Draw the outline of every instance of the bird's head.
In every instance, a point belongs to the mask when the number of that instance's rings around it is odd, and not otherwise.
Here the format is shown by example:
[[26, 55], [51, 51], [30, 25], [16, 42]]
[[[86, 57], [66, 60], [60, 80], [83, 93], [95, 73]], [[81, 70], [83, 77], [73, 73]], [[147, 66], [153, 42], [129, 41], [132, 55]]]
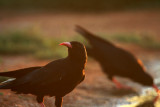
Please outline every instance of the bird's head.
[[154, 80], [152, 76], [146, 72], [142, 71], [138, 73], [140, 74], [138, 75], [137, 75], [133, 78], [135, 78], [134, 81], [139, 83], [145, 86], [152, 86], [156, 91], [157, 92], [159, 93], [159, 91], [158, 87], [154, 84]]
[[74, 61], [79, 62], [79, 61], [83, 63], [86, 63], [87, 59], [87, 54], [85, 46], [81, 43], [76, 41], [73, 41], [69, 42], [64, 42], [58, 45], [63, 45], [67, 47], [68, 47], [68, 57], [72, 59]]
[[149, 74], [146, 72], [142, 71], [138, 73], [137, 74], [135, 77], [135, 81], [145, 86], [152, 86], [154, 83], [153, 77]]

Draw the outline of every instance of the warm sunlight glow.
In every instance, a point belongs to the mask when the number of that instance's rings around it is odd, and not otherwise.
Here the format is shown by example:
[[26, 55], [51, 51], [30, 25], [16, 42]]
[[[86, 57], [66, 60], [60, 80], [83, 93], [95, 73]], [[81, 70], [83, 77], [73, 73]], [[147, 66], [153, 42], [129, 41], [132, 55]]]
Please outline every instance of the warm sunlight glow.
[[145, 66], [144, 68], [143, 62], [139, 59], [136, 61], [140, 64], [144, 71], [146, 71]]

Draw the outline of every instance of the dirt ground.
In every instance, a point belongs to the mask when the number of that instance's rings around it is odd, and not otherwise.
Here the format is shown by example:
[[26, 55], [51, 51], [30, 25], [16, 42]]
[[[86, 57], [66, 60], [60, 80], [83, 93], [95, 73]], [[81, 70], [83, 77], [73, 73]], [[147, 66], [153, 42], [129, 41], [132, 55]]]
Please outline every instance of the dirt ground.
[[[72, 36], [77, 34], [73, 31], [75, 23], [84, 26], [94, 32], [104, 34], [130, 33], [134, 32], [139, 33], [145, 33], [157, 36], [160, 36], [160, 11], [155, 11], [136, 11], [128, 12], [130, 11], [112, 13], [94, 14], [78, 14], [64, 13], [66, 14], [58, 13], [45, 13], [33, 14], [35, 13], [29, 14], [18, 14], [1, 12], [0, 17], [0, 32], [9, 30], [34, 28], [39, 30], [46, 36]], [[117, 107], [117, 104], [121, 104], [125, 103], [124, 99], [126, 99], [134, 95], [137, 95], [140, 90], [141, 90], [142, 86], [137, 85], [133, 85], [133, 91], [121, 90], [117, 90], [114, 85], [114, 84], [109, 81], [103, 73], [98, 63], [93, 60], [89, 60], [87, 65], [86, 72], [86, 77], [83, 83], [82, 83], [71, 93], [64, 97], [63, 107]], [[0, 107], [40, 107], [36, 101], [35, 97], [31, 95], [17, 95], [12, 92], [8, 90], [0, 90]], [[20, 56], [0, 56], [0, 71], [5, 71], [17, 69], [27, 67], [39, 65], [45, 65], [50, 61], [42, 60], [36, 60], [30, 57]], [[159, 58], [159, 52], [145, 50], [145, 51], [138, 47], [130, 45], [126, 46], [125, 44], [117, 44], [130, 51], [135, 55], [145, 60], [155, 58]], [[54, 103], [54, 98], [45, 97], [45, 101], [46, 107], [53, 107]], [[128, 80], [123, 80], [120, 82], [132, 85]]]

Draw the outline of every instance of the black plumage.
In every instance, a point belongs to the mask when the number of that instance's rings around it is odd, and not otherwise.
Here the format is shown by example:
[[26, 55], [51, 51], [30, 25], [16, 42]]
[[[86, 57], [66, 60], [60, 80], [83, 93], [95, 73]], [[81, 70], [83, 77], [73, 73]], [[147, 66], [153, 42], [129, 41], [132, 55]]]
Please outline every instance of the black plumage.
[[38, 66], [36, 67], [32, 67], [20, 69], [12, 71], [2, 72], [0, 72], [0, 76], [2, 76], [14, 78], [19, 78], [37, 69], [40, 69], [41, 67], [42, 66]]
[[[109, 79], [116, 83], [117, 87], [117, 88], [121, 88], [122, 85], [114, 78], [115, 76], [126, 77], [140, 84], [147, 86], [151, 86], [155, 83], [153, 83], [153, 79], [145, 70], [143, 66], [138, 59], [129, 52], [123, 49], [116, 46], [110, 42], [101, 38], [94, 34], [93, 34], [80, 26], [76, 26], [76, 31], [81, 34], [81, 35], [87, 39], [91, 46], [92, 47], [86, 47], [88, 55], [89, 56], [93, 57], [95, 60], [99, 62], [103, 70], [107, 75]], [[156, 87], [155, 85], [154, 87]]]
[[17, 78], [15, 80], [11, 81], [5, 83], [0, 86], [0, 89], [10, 89], [18, 93], [28, 94], [29, 93], [37, 96], [37, 100], [39, 104], [43, 102], [43, 97], [46, 95], [53, 96], [57, 97], [55, 103], [56, 107], [61, 107], [62, 105], [62, 97], [71, 92], [79, 83], [83, 81], [85, 77], [84, 70], [87, 59], [87, 54], [84, 45], [78, 42], [74, 41], [70, 42], [65, 42], [59, 45], [64, 45], [68, 47], [68, 56], [65, 58], [53, 61], [42, 67], [35, 67], [27, 68], [9, 72], [0, 73], [0, 76], [5, 76]]

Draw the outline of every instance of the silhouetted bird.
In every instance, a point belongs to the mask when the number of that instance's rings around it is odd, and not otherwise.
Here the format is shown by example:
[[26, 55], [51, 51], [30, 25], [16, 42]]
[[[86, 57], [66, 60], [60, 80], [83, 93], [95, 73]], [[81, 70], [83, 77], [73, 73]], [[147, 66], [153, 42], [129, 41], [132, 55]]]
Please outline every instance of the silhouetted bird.
[[140, 84], [147, 86], [154, 86], [154, 87], [158, 92], [158, 88], [154, 85], [153, 80], [153, 78], [147, 73], [143, 67], [142, 62], [136, 58], [130, 53], [127, 51], [116, 46], [108, 41], [101, 38], [95, 35], [83, 28], [79, 26], [76, 26], [76, 31], [81, 34], [81, 35], [87, 39], [91, 46], [92, 47], [86, 47], [86, 48], [88, 55], [89, 56], [93, 57], [95, 60], [99, 62], [103, 70], [108, 76], [108, 78], [114, 82], [117, 88], [130, 88], [126, 86], [121, 84], [115, 78], [115, 76], [126, 77]]
[[61, 107], [62, 105], [62, 97], [71, 92], [79, 83], [83, 81], [85, 77], [85, 73], [84, 70], [87, 59], [87, 55], [86, 50], [84, 45], [78, 42], [74, 41], [70, 42], [64, 42], [60, 44], [68, 47], [68, 56], [65, 58], [53, 61], [42, 67], [36, 67], [26, 68], [8, 72], [4, 72], [0, 73], [0, 76], [4, 76], [16, 78], [13, 80], [9, 80], [3, 83], [0, 87], [0, 89], [10, 89], [18, 93], [28, 94], [29, 93], [37, 96], [37, 99], [38, 103], [41, 103], [43, 107], [44, 107], [43, 100], [44, 95], [55, 96], [55, 103], [56, 107]]

